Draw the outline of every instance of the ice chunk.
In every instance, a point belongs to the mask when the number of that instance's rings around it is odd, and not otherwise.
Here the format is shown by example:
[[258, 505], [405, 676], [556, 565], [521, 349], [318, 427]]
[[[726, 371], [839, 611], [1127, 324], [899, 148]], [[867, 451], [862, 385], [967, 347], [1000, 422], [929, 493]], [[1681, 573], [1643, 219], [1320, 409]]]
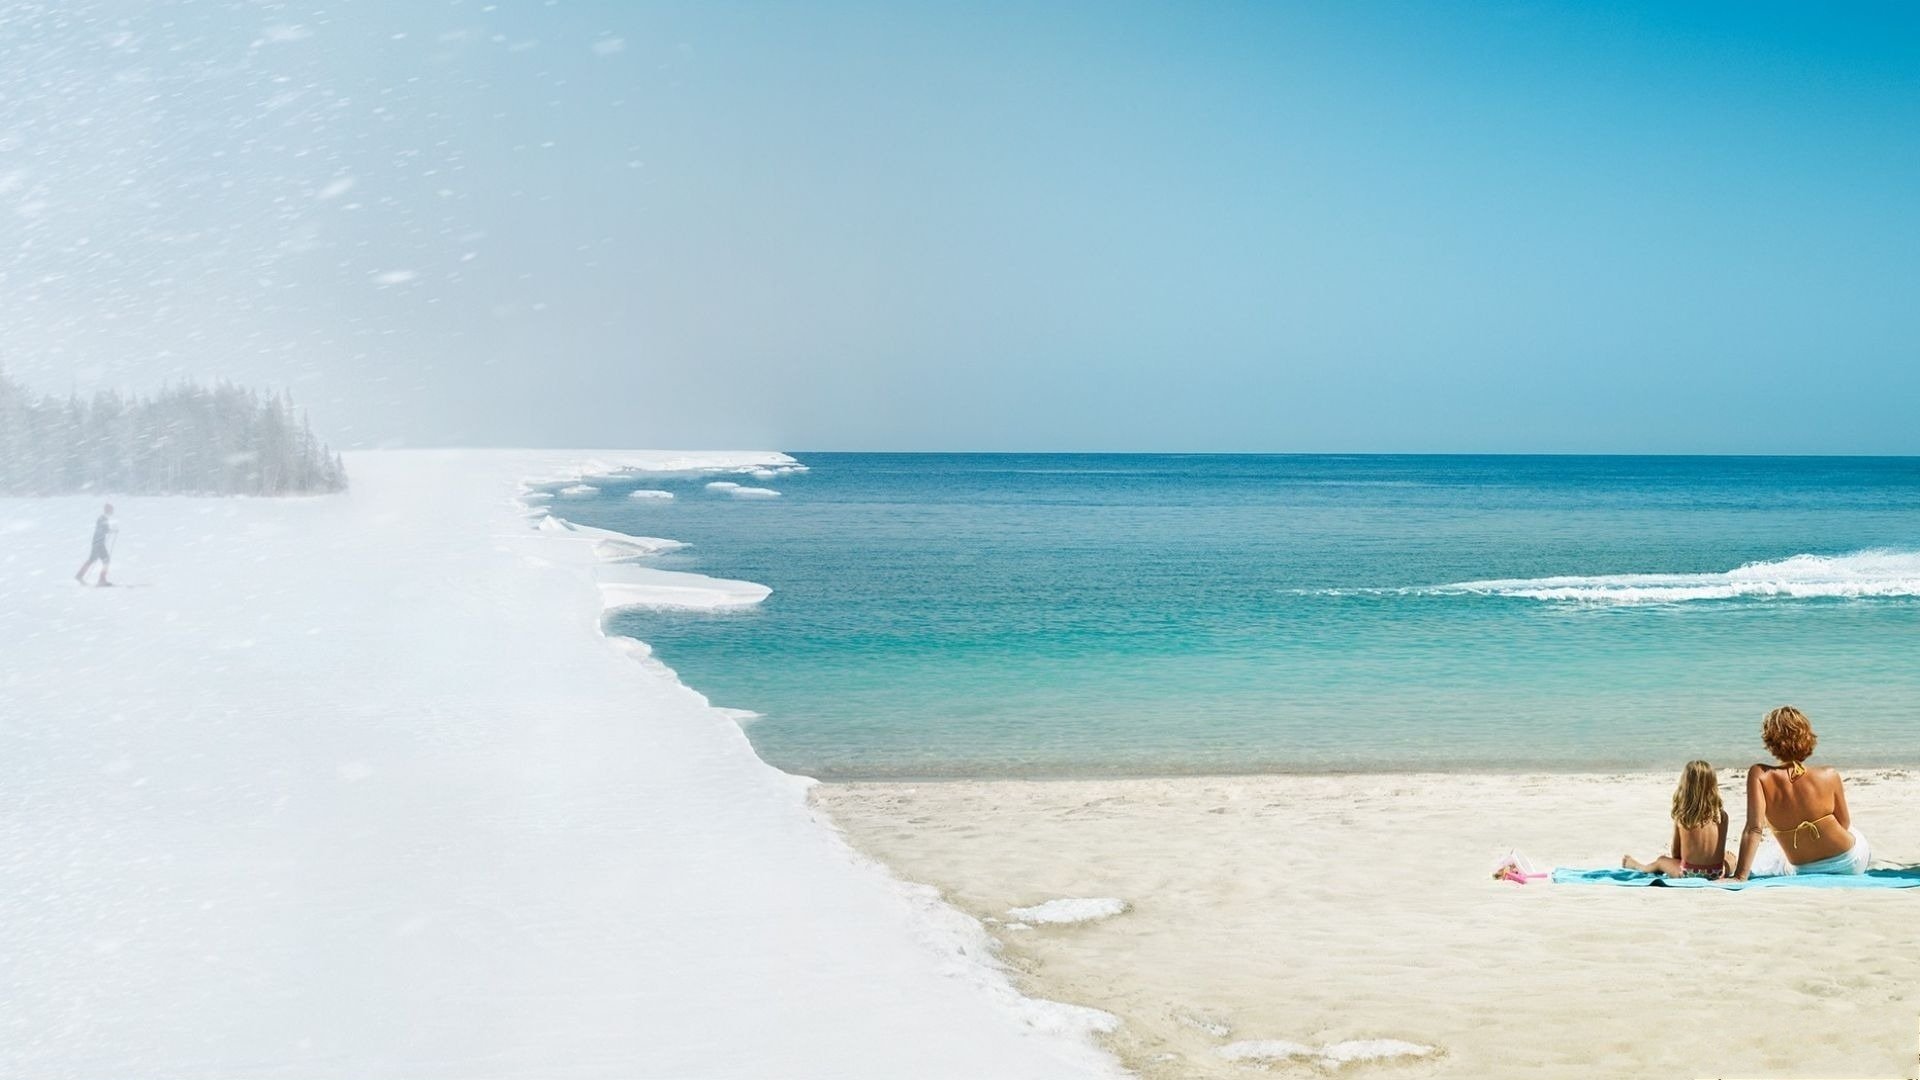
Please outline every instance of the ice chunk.
[[709, 577], [694, 573], [662, 570], [630, 564], [602, 567], [599, 585], [605, 611], [633, 608], [700, 610], [720, 610], [753, 606], [764, 600], [773, 590], [758, 583]]
[[618, 539], [610, 538], [598, 540], [594, 548], [595, 554], [606, 561], [649, 557], [686, 547], [683, 541], [653, 537], [632, 537]]

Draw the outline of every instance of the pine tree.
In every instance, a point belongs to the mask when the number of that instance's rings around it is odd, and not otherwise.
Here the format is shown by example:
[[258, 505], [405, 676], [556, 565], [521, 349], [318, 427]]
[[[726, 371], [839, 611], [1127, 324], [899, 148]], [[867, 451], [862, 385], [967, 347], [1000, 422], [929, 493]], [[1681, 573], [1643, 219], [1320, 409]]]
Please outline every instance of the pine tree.
[[315, 437], [305, 413], [296, 415], [290, 394], [263, 394], [225, 382], [209, 386], [184, 383], [166, 387], [151, 397], [131, 398], [106, 390], [83, 402], [77, 395], [61, 400], [34, 396], [0, 370], [0, 494], [14, 495], [80, 492], [234, 494], [278, 495], [344, 491], [347, 481], [341, 458]]

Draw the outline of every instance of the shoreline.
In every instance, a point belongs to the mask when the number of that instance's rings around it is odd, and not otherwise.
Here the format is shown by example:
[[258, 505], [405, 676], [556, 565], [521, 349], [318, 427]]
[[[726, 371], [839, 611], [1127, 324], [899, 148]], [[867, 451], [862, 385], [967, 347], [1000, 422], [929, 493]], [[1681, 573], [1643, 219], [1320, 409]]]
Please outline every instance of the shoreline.
[[[1118, 1022], [1100, 1010], [1043, 997], [1019, 987], [984, 924], [949, 903], [938, 890], [903, 878], [885, 863], [860, 852], [837, 826], [817, 812], [808, 793], [821, 781], [781, 769], [759, 756], [742, 722], [758, 714], [716, 705], [657, 657], [645, 640], [610, 630], [610, 621], [621, 610], [636, 607], [694, 612], [753, 606], [772, 593], [765, 585], [649, 566], [650, 557], [686, 546], [676, 539], [634, 536], [569, 520], [540, 488], [662, 473], [757, 476], [766, 470], [803, 471], [807, 468], [784, 453], [735, 455], [686, 453], [655, 455], [599, 451], [542, 476], [520, 477], [512, 503], [535, 534], [546, 540], [570, 541], [591, 551], [588, 563], [601, 602], [591, 621], [602, 641], [658, 682], [688, 696], [727, 730], [744, 758], [791, 795], [817, 837], [835, 849], [856, 877], [872, 880], [906, 906], [930, 971], [945, 980], [956, 980], [1031, 1038], [1049, 1046], [1040, 1057], [1054, 1059], [1050, 1076], [1129, 1077], [1099, 1038]], [[919, 1065], [930, 1076], [957, 1067], [965, 1077], [974, 1067], [950, 1060]], [[990, 1068], [993, 1073], [1026, 1068], [1003, 1060]]]
[[[815, 785], [810, 801], [860, 849], [908, 880], [929, 884], [989, 929], [1027, 992], [1101, 1009], [1121, 1019], [1105, 1043], [1141, 1078], [1237, 1077], [1258, 1069], [1304, 1078], [1351, 1066], [1404, 1076], [1671, 1075], [1908, 1075], [1913, 1067], [1912, 1026], [1920, 991], [1903, 966], [1914, 898], [1898, 892], [1778, 889], [1753, 891], [1630, 889], [1492, 881], [1494, 857], [1513, 848], [1545, 866], [1618, 866], [1622, 853], [1647, 858], [1668, 842], [1667, 800], [1676, 776], [1665, 774], [1392, 774]], [[1920, 776], [1892, 768], [1851, 772], [1848, 802], [1880, 865], [1920, 861]], [[1722, 797], [1738, 822], [1744, 768], [1722, 771]], [[1702, 1049], [1691, 1003], [1711, 1007], [1716, 1038]], [[1035, 922], [1035, 910], [1094, 916], [1078, 922]]]
[[[1544, 777], [1593, 778], [1609, 779], [1678, 776], [1681, 762], [1669, 769], [1659, 766], [1625, 766], [1617, 768], [1561, 768], [1533, 765], [1500, 766], [1479, 764], [1399, 769], [1266, 769], [1091, 773], [981, 774], [911, 774], [845, 777], [831, 773], [797, 772], [769, 764], [783, 773], [823, 785], [839, 787], [1005, 783], [1056, 784], [1141, 781], [1236, 780], [1267, 778], [1432, 778], [1468, 776], [1518, 779]], [[1920, 762], [1859, 762], [1815, 756], [1814, 764], [1831, 766], [1849, 775], [1854, 773], [1897, 774], [1920, 771]], [[1739, 764], [1740, 773], [1755, 763], [1768, 763], [1757, 759]], [[1725, 780], [1733, 766], [1716, 769]]]
[[733, 719], [600, 628], [602, 536], [565, 540], [534, 528], [517, 496], [521, 478], [578, 466], [586, 451], [420, 451], [349, 452], [350, 490], [314, 499], [115, 498], [124, 529], [113, 573], [130, 588], [81, 588], [72, 581], [74, 531], [99, 511], [94, 497], [0, 498], [0, 640], [9, 644], [0, 686], [0, 841], [10, 857], [0, 888], [0, 1028], [0, 1075], [45, 1077], [368, 1076], [431, 1080], [668, 1077], [1040, 1079], [1116, 1076], [1115, 1060], [1087, 1036], [1099, 1015], [1018, 995], [978, 923], [854, 851], [807, 806], [804, 783], [763, 763]]

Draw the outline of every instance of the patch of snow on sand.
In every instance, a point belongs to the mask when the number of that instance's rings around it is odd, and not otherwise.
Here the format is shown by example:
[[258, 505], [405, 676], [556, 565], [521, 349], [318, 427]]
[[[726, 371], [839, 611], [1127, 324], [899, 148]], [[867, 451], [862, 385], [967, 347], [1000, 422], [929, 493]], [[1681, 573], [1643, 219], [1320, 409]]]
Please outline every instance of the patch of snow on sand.
[[1402, 1058], [1427, 1057], [1437, 1052], [1435, 1047], [1394, 1039], [1343, 1040], [1315, 1047], [1283, 1040], [1250, 1040], [1231, 1043], [1221, 1047], [1216, 1051], [1220, 1057], [1232, 1061], [1277, 1061], [1297, 1059], [1308, 1059], [1324, 1067], [1335, 1068], [1354, 1063]]
[[1093, 921], [1120, 915], [1128, 909], [1126, 901], [1115, 898], [1061, 898], [1030, 906], [1010, 909], [1007, 914], [1020, 921], [1032, 924], [1066, 924]]
[[534, 527], [541, 532], [595, 541], [593, 550], [598, 557], [611, 563], [599, 568], [595, 574], [604, 613], [627, 609], [669, 609], [710, 611], [750, 606], [763, 601], [772, 589], [757, 583], [710, 577], [695, 573], [663, 570], [618, 560], [650, 557], [686, 546], [683, 542], [664, 538], [636, 536], [579, 524], [547, 513]]
[[1222, 1058], [1232, 1061], [1275, 1061], [1319, 1056], [1317, 1050], [1307, 1045], [1280, 1040], [1246, 1040], [1232, 1043], [1219, 1047], [1216, 1052]]
[[1343, 1041], [1323, 1045], [1319, 1051], [1319, 1056], [1323, 1061], [1334, 1065], [1406, 1057], [1425, 1057], [1436, 1053], [1436, 1047], [1399, 1040], [1387, 1039], [1368, 1039]]

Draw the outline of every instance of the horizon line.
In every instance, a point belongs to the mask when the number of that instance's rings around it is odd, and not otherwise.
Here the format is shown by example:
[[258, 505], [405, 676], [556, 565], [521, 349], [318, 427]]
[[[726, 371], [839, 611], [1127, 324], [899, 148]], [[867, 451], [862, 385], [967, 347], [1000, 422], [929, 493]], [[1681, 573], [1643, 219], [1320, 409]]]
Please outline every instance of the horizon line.
[[1129, 450], [1057, 449], [981, 450], [959, 449], [832, 449], [824, 448], [633, 446], [610, 445], [592, 446], [490, 445], [461, 444], [404, 445], [345, 446], [345, 453], [392, 451], [545, 451], [628, 452], [647, 450], [687, 453], [710, 452], [775, 452], [789, 454], [856, 454], [910, 456], [1148, 456], [1171, 457], [1416, 457], [1439, 458], [1704, 458], [1727, 459], [1828, 459], [1920, 460], [1920, 452], [1900, 453], [1854, 451], [1608, 451], [1561, 450], [1471, 451], [1383, 450]]

